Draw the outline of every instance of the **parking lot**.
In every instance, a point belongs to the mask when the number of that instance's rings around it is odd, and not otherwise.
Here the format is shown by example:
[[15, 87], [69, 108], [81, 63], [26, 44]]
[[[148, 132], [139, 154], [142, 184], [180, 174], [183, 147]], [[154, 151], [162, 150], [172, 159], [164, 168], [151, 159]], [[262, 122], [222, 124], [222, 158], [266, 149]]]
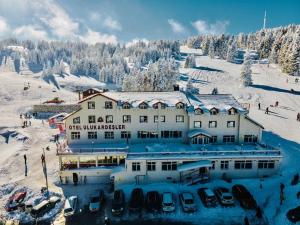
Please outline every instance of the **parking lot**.
[[[113, 216], [111, 213], [111, 208], [113, 193], [108, 186], [92, 185], [72, 186], [66, 187], [66, 191], [65, 196], [77, 195], [79, 199], [79, 202], [76, 215], [66, 221], [66, 224], [82, 225], [89, 221], [89, 224], [103, 224], [105, 215], [111, 220], [112, 224], [139, 224], [143, 223], [143, 225], [152, 224], [173, 224], [175, 225], [180, 224], [184, 225], [193, 224], [209, 225], [228, 224], [234, 225], [243, 224], [244, 217], [247, 216], [251, 221], [251, 218], [255, 218], [255, 210], [245, 210], [241, 208], [239, 203], [236, 200], [234, 206], [224, 207], [218, 203], [216, 207], [205, 207], [197, 193], [198, 188], [203, 187], [208, 187], [213, 188], [214, 184], [210, 183], [192, 186], [188, 186], [179, 184], [153, 184], [138, 186], [143, 189], [144, 195], [149, 191], [157, 190], [161, 194], [166, 191], [174, 192], [175, 200], [175, 211], [170, 213], [165, 213], [161, 211], [156, 213], [152, 213], [144, 209], [139, 213], [133, 213], [129, 212], [128, 207], [131, 191], [137, 186], [131, 185], [123, 186], [122, 189], [125, 194], [125, 210], [121, 216]], [[189, 213], [183, 212], [179, 199], [179, 194], [183, 191], [188, 191], [193, 194], [197, 210], [196, 212]], [[106, 200], [105, 203], [99, 212], [91, 213], [88, 209], [90, 198], [98, 193], [101, 188], [105, 191]], [[258, 222], [254, 224], [266, 224], [262, 221]]]

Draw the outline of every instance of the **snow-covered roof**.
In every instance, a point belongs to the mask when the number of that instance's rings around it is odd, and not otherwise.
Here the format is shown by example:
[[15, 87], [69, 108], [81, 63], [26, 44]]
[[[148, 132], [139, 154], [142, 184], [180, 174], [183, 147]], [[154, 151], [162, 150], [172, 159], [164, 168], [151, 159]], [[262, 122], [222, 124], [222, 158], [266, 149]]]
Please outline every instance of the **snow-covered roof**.
[[240, 103], [231, 95], [229, 94], [219, 94], [215, 95], [207, 94], [198, 94], [196, 95], [190, 95], [189, 98], [191, 104], [194, 108], [195, 109], [199, 108], [203, 110], [204, 112], [208, 112], [212, 109], [215, 108], [220, 112], [228, 112], [229, 109], [233, 108], [237, 110], [238, 112], [242, 113], [246, 113], [247, 111], [246, 109], [242, 107]]
[[181, 165], [177, 167], [177, 171], [181, 172], [194, 169], [206, 167], [211, 167], [212, 165], [211, 161], [209, 160], [201, 160], [199, 161], [198, 161], [186, 164]]
[[188, 137], [190, 138], [194, 137], [198, 135], [202, 135], [201, 134], [208, 137], [211, 137], [211, 135], [206, 131], [202, 129], [194, 129], [188, 132]]
[[148, 104], [149, 107], [152, 107], [154, 103], [160, 102], [164, 103], [169, 107], [175, 106], [178, 102], [182, 102], [183, 103], [188, 104], [189, 102], [184, 92], [174, 91], [172, 92], [107, 92], [101, 93], [102, 95], [114, 100], [123, 102], [127, 102], [131, 104], [133, 107], [137, 107], [140, 103], [144, 102]]

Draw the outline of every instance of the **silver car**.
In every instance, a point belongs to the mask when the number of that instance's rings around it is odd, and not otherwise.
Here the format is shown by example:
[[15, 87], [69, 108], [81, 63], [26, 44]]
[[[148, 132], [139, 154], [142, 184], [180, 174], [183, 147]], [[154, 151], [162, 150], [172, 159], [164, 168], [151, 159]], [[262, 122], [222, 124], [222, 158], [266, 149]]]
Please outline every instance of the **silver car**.
[[173, 193], [169, 192], [164, 192], [162, 195], [162, 210], [165, 212], [173, 212], [175, 209], [175, 201]]
[[197, 211], [196, 205], [195, 203], [193, 194], [189, 192], [183, 192], [182, 194], [181, 192], [179, 199], [180, 197], [180, 201], [184, 212], [193, 212]]

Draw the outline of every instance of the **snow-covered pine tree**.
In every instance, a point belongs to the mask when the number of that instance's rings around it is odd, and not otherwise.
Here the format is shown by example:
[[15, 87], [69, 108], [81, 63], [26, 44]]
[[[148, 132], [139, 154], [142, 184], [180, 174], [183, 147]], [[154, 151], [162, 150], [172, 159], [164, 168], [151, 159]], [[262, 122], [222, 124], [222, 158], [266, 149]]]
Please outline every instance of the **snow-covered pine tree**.
[[234, 61], [236, 54], [237, 49], [237, 45], [235, 40], [233, 40], [231, 44], [228, 48], [226, 59], [229, 62], [234, 62]]
[[286, 72], [291, 75], [298, 76], [300, 75], [300, 34], [299, 34], [295, 36], [292, 44], [291, 47], [290, 53], [287, 60], [286, 68]]
[[196, 67], [196, 63], [194, 54], [189, 55], [187, 56], [185, 61], [184, 68], [194, 68]]
[[208, 52], [208, 54], [210, 58], [214, 58], [215, 56], [215, 42], [212, 36], [210, 39], [210, 40]]
[[241, 82], [241, 85], [245, 87], [248, 86], [252, 85], [252, 77], [251, 62], [252, 64], [251, 60], [247, 54], [244, 59], [244, 60], [241, 70], [241, 74], [240, 78]]

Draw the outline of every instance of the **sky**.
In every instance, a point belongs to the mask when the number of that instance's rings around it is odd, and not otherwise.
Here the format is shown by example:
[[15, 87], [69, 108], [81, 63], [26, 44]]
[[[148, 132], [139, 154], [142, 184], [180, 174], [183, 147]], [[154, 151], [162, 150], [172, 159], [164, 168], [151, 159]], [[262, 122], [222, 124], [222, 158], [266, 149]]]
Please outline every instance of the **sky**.
[[181, 40], [189, 36], [200, 34], [218, 34], [223, 33], [232, 34], [253, 32], [262, 28], [265, 9], [267, 13], [267, 28], [283, 26], [290, 24], [300, 24], [300, 0], [0, 0], [0, 39], [14, 37], [19, 39], [46, 40], [80, 40], [92, 44], [97, 42], [112, 43], [129, 43], [139, 40], [153, 40], [164, 39]]

